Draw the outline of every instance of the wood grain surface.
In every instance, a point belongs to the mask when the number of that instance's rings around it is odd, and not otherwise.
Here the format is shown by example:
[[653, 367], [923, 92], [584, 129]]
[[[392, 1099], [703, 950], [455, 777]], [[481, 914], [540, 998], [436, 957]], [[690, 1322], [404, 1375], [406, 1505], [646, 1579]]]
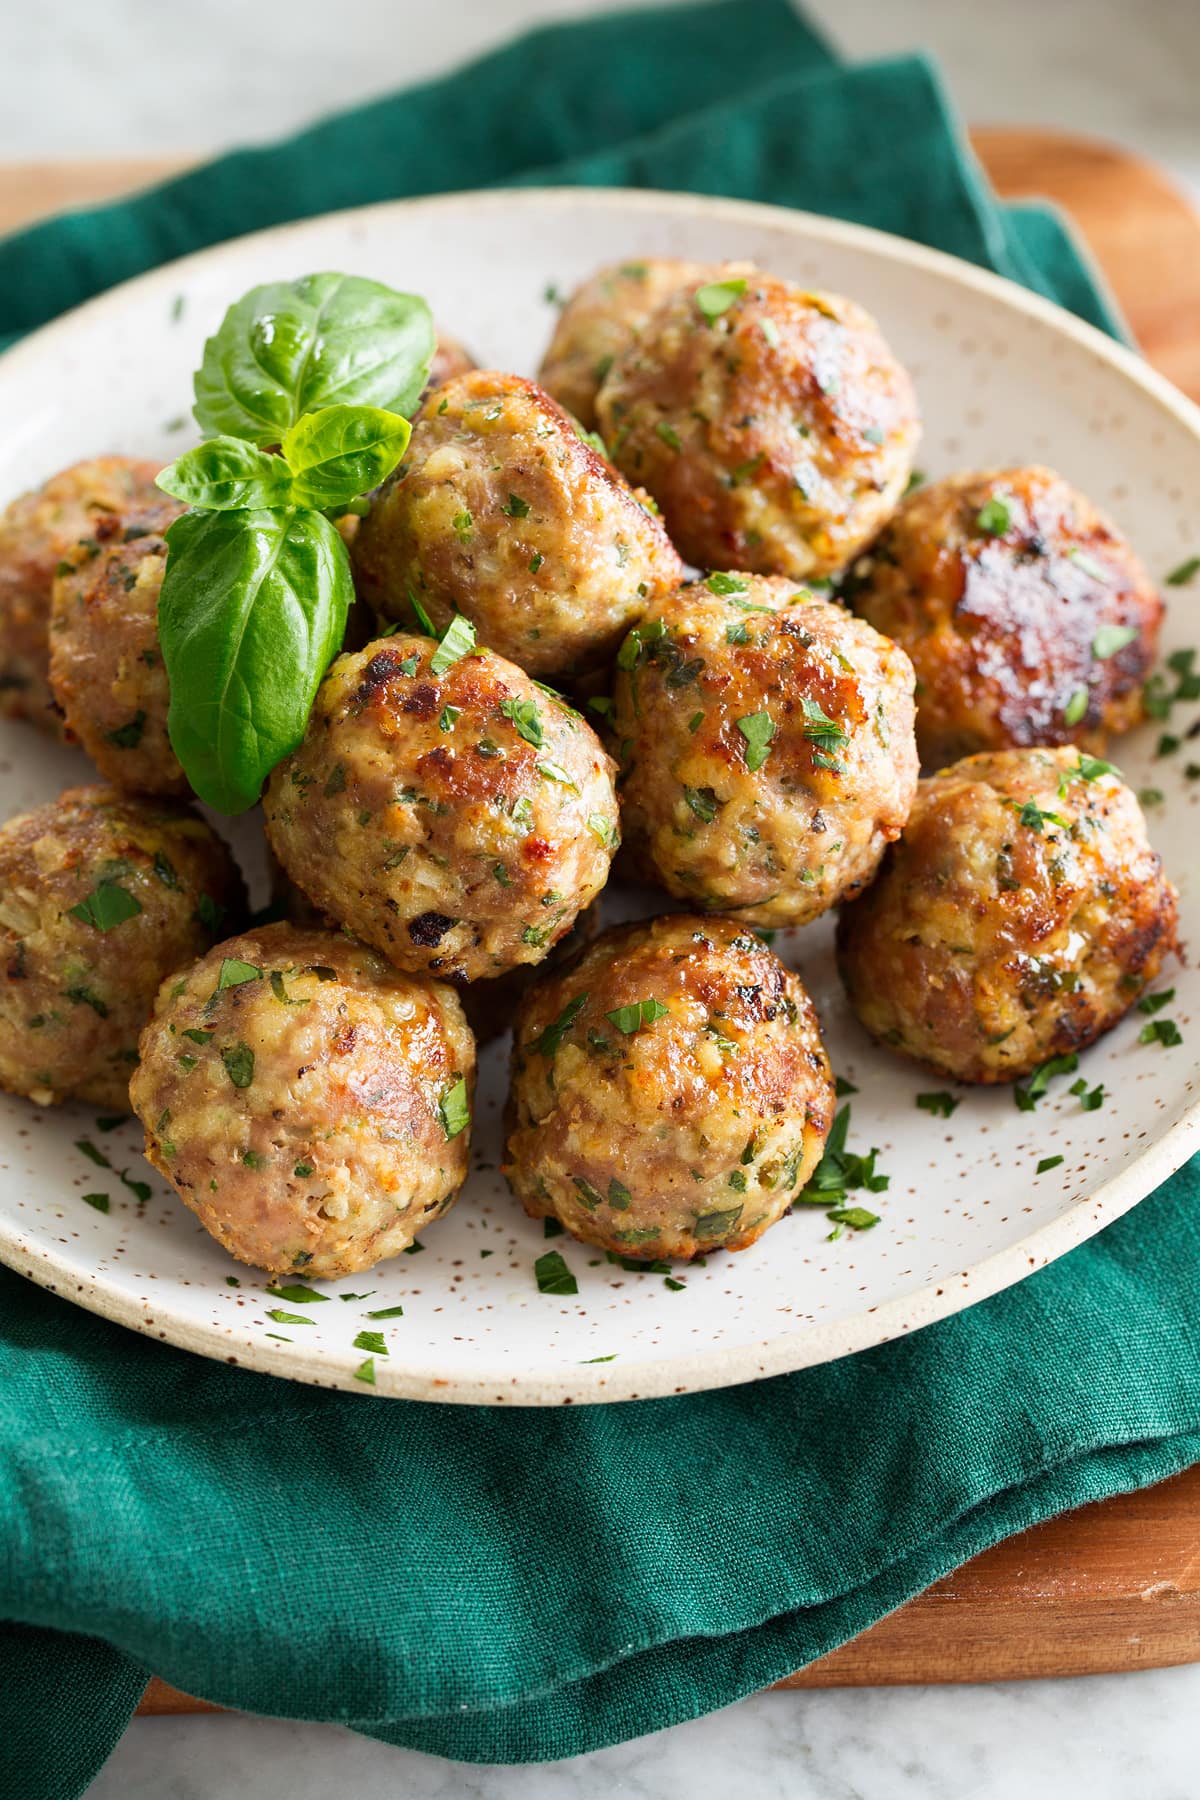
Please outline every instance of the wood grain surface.
[[[1005, 1541], [942, 1580], [851, 1642], [781, 1684], [800, 1687], [982, 1681], [1095, 1673], [1200, 1661], [1200, 1470], [1199, 1466], [1155, 1488], [1081, 1509]], [[1200, 218], [1159, 169], [1105, 142], [1045, 131], [980, 127], [971, 137], [995, 186], [1004, 197], [1050, 197], [1068, 210], [1087, 241], [1146, 355], [1176, 384], [1200, 401]], [[94, 204], [162, 178], [186, 164], [179, 158], [0, 166], [0, 233], [66, 207]], [[152, 1714], [215, 1709], [152, 1678], [139, 1711]]]

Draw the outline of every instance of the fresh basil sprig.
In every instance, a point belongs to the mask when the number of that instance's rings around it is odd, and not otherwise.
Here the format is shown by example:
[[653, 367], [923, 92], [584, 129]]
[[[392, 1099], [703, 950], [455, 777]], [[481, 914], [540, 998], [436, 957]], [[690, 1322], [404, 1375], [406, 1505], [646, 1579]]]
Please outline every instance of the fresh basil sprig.
[[411, 434], [407, 418], [426, 382], [435, 343], [426, 302], [361, 278], [327, 274], [258, 287], [230, 308], [218, 333], [207, 342], [196, 382], [196, 417], [214, 436], [177, 459], [158, 477], [158, 486], [190, 507], [167, 531], [168, 560], [159, 602], [158, 630], [170, 687], [168, 728], [172, 746], [197, 796], [224, 814], [252, 807], [274, 765], [300, 742], [320, 680], [340, 648], [354, 589], [345, 543], [327, 515], [360, 509], [360, 498], [381, 483], [402, 458]]
[[229, 308], [217, 333], [205, 343], [202, 364], [194, 379], [195, 417], [206, 433], [230, 435], [263, 446], [275, 445], [304, 414], [338, 404], [368, 405], [407, 415], [414, 409], [427, 380], [436, 342], [431, 315], [424, 300], [361, 277], [325, 273], [258, 286]]

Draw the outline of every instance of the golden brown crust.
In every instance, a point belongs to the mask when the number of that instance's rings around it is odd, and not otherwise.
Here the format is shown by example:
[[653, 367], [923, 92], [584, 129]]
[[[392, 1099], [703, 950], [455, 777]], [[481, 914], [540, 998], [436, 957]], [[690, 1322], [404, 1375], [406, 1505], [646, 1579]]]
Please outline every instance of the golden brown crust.
[[[933, 768], [973, 752], [1072, 742], [1102, 752], [1109, 734], [1127, 730], [1142, 718], [1141, 689], [1156, 657], [1163, 601], [1127, 541], [1087, 499], [1051, 470], [1033, 466], [954, 476], [921, 489], [905, 501], [878, 541], [851, 571], [842, 590], [857, 612], [905, 647], [916, 668], [918, 684], [918, 742], [925, 767]], [[1113, 627], [1132, 629], [1133, 638], [1106, 656], [1096, 655], [1097, 635]]]
[[717, 265], [672, 258], [649, 258], [611, 265], [601, 269], [572, 292], [561, 313], [537, 377], [540, 385], [588, 429], [596, 428], [595, 396], [617, 356], [627, 350], [656, 308], [677, 290], [727, 275], [751, 272], [750, 264]]
[[[474, 1043], [451, 989], [397, 972], [383, 958], [342, 934], [278, 922], [228, 940], [160, 990], [153, 1018], [142, 1034], [140, 1064], [131, 1086], [132, 1102], [147, 1132], [147, 1155], [216, 1239], [235, 1257], [260, 1268], [329, 1278], [361, 1271], [403, 1250], [423, 1227], [448, 1209], [468, 1171], [469, 1130], [449, 1134], [474, 1094]], [[461, 1080], [465, 1085], [447, 1111], [447, 1097]]]
[[125, 791], [184, 796], [191, 788], [172, 750], [168, 734], [169, 686], [157, 634], [157, 606], [167, 560], [166, 530], [185, 508], [162, 495], [157, 506], [144, 508], [137, 521], [96, 554], [69, 553], [53, 583], [50, 636], [50, 683], [65, 720], [66, 735], [80, 743], [104, 777]]
[[709, 319], [689, 287], [662, 303], [605, 378], [595, 402], [601, 430], [616, 465], [657, 499], [672, 539], [685, 559], [703, 568], [736, 568], [800, 579], [829, 575], [850, 560], [889, 517], [908, 481], [920, 427], [911, 380], [891, 353], [870, 316], [852, 302], [757, 274], [724, 311]]
[[193, 811], [176, 803], [136, 800], [101, 785], [68, 790], [55, 801], [11, 820], [0, 830], [0, 1086], [47, 1104], [74, 1097], [124, 1111], [138, 1038], [163, 978], [209, 948], [226, 914], [240, 912], [245, 902], [243, 883], [225, 845]]
[[682, 566], [662, 527], [609, 464], [581, 439], [567, 413], [531, 382], [495, 372], [474, 371], [429, 394], [418, 415], [405, 461], [378, 494], [354, 541], [353, 558], [358, 592], [383, 617], [414, 623], [413, 594], [440, 631], [458, 610], [474, 622], [481, 641], [537, 676], [580, 672], [610, 659], [622, 634], [680, 574]]
[[51, 590], [59, 565], [73, 555], [84, 555], [119, 536], [124, 526], [136, 526], [142, 509], [158, 507], [164, 497], [154, 485], [158, 464], [111, 454], [82, 462], [55, 475], [40, 487], [15, 499], [0, 516], [0, 715], [23, 718], [57, 733], [58, 717], [48, 679]]
[[613, 734], [620, 751], [622, 819], [630, 865], [636, 873], [700, 908], [735, 912], [745, 921], [768, 926], [805, 923], [870, 880], [887, 843], [900, 833], [917, 783], [911, 668], [903, 652], [837, 606], [806, 594], [780, 578], [718, 575], [682, 587], [656, 608], [621, 650], [614, 690]]
[[835, 1112], [833, 1083], [812, 1004], [798, 980], [759, 939], [732, 919], [674, 915], [606, 932], [567, 969], [538, 981], [526, 996], [516, 1020], [504, 1173], [531, 1216], [556, 1216], [575, 1236], [608, 1250], [645, 1259], [691, 1257], [718, 1247], [744, 1249], [782, 1216], [817, 1164]]
[[1085, 1047], [1119, 1020], [1176, 945], [1177, 896], [1147, 838], [1137, 799], [1115, 773], [1102, 773], [1072, 748], [987, 753], [963, 760], [921, 783], [908, 825], [868, 892], [841, 912], [838, 930], [839, 965], [851, 1003], [866, 1028], [882, 1041], [962, 1081], [990, 1083], [1014, 1080], [1051, 1056]]
[[543, 959], [604, 885], [619, 834], [612, 762], [585, 721], [514, 666], [488, 651], [467, 655], [436, 677], [430, 668], [437, 647], [430, 639], [395, 635], [335, 661], [317, 695], [304, 742], [272, 772], [264, 799], [268, 839], [287, 873], [322, 912], [340, 921], [402, 968], [467, 982]]

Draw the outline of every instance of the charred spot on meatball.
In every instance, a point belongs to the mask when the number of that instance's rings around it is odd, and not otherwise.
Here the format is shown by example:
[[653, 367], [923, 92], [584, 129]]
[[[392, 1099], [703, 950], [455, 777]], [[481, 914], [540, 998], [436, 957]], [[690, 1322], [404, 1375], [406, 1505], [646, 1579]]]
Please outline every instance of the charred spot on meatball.
[[705, 910], [734, 911], [749, 923], [771, 926], [805, 923], [870, 880], [887, 845], [904, 825], [917, 783], [912, 671], [904, 652], [845, 611], [778, 578], [719, 573], [679, 588], [629, 635], [618, 656], [611, 727], [621, 758], [620, 791], [628, 863], [635, 873]]
[[1163, 601], [1127, 541], [1087, 498], [1051, 470], [1034, 466], [956, 475], [919, 490], [904, 502], [873, 548], [847, 573], [843, 594], [858, 613], [906, 648], [918, 679], [918, 744], [926, 768], [977, 752], [1072, 742], [1101, 753], [1109, 737], [1140, 722], [1142, 685], [1156, 658]]
[[761, 940], [731, 919], [674, 915], [606, 932], [563, 971], [543, 977], [527, 993], [515, 1022], [505, 1172], [514, 1191], [532, 1217], [553, 1216], [582, 1241], [633, 1258], [689, 1258], [718, 1248], [745, 1249], [786, 1212], [818, 1162], [834, 1116], [834, 1088], [814, 1009], [803, 987]]
[[604, 885], [620, 837], [612, 764], [591, 728], [566, 702], [490, 651], [474, 651], [442, 669], [439, 648], [431, 639], [398, 635], [336, 660], [319, 691], [303, 744], [273, 770], [264, 799], [268, 836], [283, 869], [322, 914], [338, 920], [401, 967], [465, 983], [543, 960]]
[[73, 566], [101, 553], [103, 546], [138, 530], [142, 512], [154, 518], [164, 498], [155, 485], [158, 464], [115, 455], [84, 461], [57, 474], [40, 487], [15, 499], [0, 516], [0, 715], [23, 718], [58, 733], [61, 723], [49, 682], [49, 636], [52, 586], [60, 567]]
[[1016, 1080], [1050, 1057], [1085, 1047], [1118, 1022], [1176, 946], [1177, 896], [1147, 838], [1138, 801], [1110, 765], [1069, 747], [979, 754], [922, 781], [904, 835], [889, 851], [876, 883], [841, 912], [838, 929], [839, 966], [852, 1006], [865, 1027], [880, 1041], [964, 1082], [991, 1083]]
[[623, 633], [680, 574], [682, 566], [657, 517], [581, 436], [569, 415], [529, 380], [478, 370], [429, 393], [419, 412], [404, 461], [378, 494], [353, 543], [357, 591], [385, 618], [420, 624], [422, 614], [440, 632], [458, 612], [473, 620], [479, 640], [537, 676], [581, 673], [610, 660]]
[[595, 401], [601, 432], [617, 467], [655, 496], [672, 539], [686, 560], [703, 568], [730, 567], [799, 579], [824, 577], [840, 569], [874, 536], [893, 510], [908, 482], [920, 429], [913, 386], [868, 314], [848, 300], [754, 273], [679, 291], [662, 303], [607, 373]]
[[74, 1097], [123, 1111], [128, 1105], [128, 1083], [137, 1058], [137, 1042], [163, 978], [208, 949], [227, 916], [236, 917], [244, 907], [244, 887], [227, 849], [207, 824], [185, 806], [121, 796], [109, 787], [70, 789], [53, 802], [10, 820], [0, 834], [0, 1087], [47, 1105]]
[[405, 1249], [421, 1229], [449, 1209], [467, 1173], [476, 1052], [459, 1004], [449, 987], [401, 973], [374, 952], [338, 933], [277, 922], [224, 943], [162, 988], [142, 1039], [131, 1099], [147, 1133], [147, 1155], [222, 1246], [243, 1262], [278, 1273], [302, 1268], [308, 1276], [329, 1278], [359, 1272]]

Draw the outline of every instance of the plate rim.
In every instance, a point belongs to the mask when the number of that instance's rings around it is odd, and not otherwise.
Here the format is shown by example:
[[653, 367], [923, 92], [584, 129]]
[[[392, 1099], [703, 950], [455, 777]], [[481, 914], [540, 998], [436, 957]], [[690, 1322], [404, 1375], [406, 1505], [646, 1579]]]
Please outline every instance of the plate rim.
[[[0, 1261], [59, 1297], [123, 1326], [213, 1360], [313, 1385], [368, 1395], [462, 1404], [531, 1405], [610, 1403], [717, 1389], [795, 1371], [884, 1344], [984, 1301], [1076, 1248], [1155, 1191], [1200, 1145], [1200, 1094], [1174, 1124], [1095, 1191], [1022, 1239], [969, 1265], [958, 1278], [944, 1278], [843, 1319], [794, 1329], [750, 1345], [626, 1363], [564, 1364], [561, 1376], [435, 1376], [404, 1368], [398, 1357], [376, 1360], [374, 1386], [367, 1386], [328, 1352], [258, 1341], [218, 1339], [214, 1329], [160, 1314], [109, 1286], [99, 1272], [88, 1276], [0, 1213]], [[895, 265], [909, 266], [991, 299], [1073, 341], [1130, 382], [1200, 443], [1200, 408], [1134, 351], [1050, 300], [1005, 277], [934, 248], [864, 225], [771, 204], [652, 188], [547, 186], [461, 190], [335, 210], [223, 240], [119, 283], [30, 333], [0, 356], [0, 380], [87, 321], [121, 310], [129, 296], [169, 287], [198, 266], [219, 261], [235, 247], [294, 239], [331, 222], [377, 221], [429, 210], [448, 212], [558, 207], [580, 210], [675, 213], [785, 230], [802, 241], [839, 245]], [[956, 1301], [957, 1281], [970, 1281], [971, 1298], [965, 1307]]]

